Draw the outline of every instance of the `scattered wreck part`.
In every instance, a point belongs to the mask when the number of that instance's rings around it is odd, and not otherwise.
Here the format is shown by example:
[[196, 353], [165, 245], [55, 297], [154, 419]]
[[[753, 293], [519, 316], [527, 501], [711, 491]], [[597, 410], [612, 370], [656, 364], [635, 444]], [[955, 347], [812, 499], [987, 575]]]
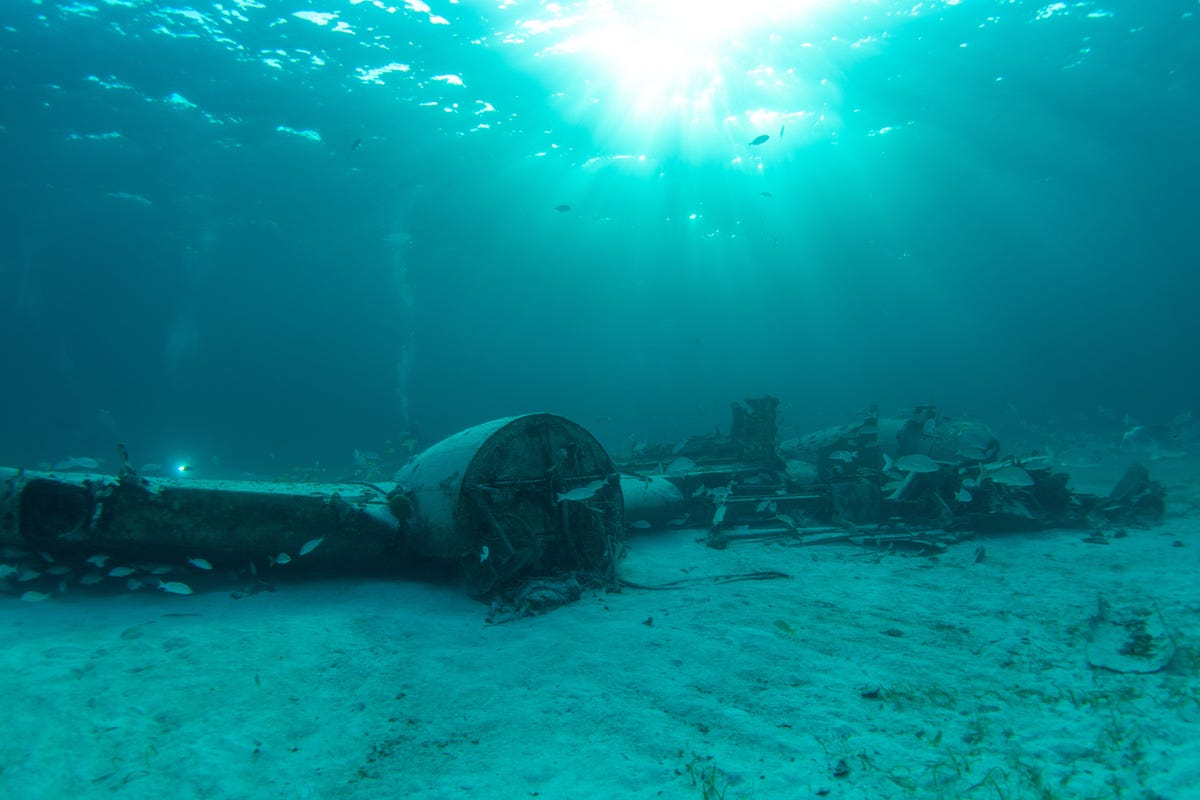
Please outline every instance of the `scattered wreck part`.
[[1138, 525], [1155, 524], [1161, 520], [1165, 512], [1165, 489], [1161, 484], [1150, 479], [1148, 469], [1143, 464], [1133, 464], [1125, 473], [1105, 500], [1099, 504], [1098, 513], [1109, 522]]
[[1166, 667], [1176, 653], [1176, 642], [1155, 603], [1147, 598], [1132, 598], [1112, 599], [1099, 595], [1097, 614], [1090, 619], [1086, 653], [1090, 666], [1122, 673], [1154, 673]]
[[999, 455], [1000, 443], [987, 425], [975, 421], [954, 419], [940, 415], [933, 405], [922, 405], [906, 413], [881, 418], [873, 408], [858, 422], [820, 430], [780, 444], [780, 456], [814, 464], [822, 481], [854, 475], [863, 469], [886, 471], [888, 465], [909, 457], [927, 458], [940, 464], [958, 466], [993, 460]]
[[0, 498], [0, 543], [48, 552], [60, 560], [93, 563], [97, 552], [133, 554], [145, 560], [174, 559], [182, 563], [202, 552], [212, 562], [294, 550], [310, 540], [325, 536], [325, 546], [305, 559], [328, 564], [361, 565], [384, 568], [403, 562], [397, 526], [379, 492], [357, 484], [282, 483], [181, 478], [142, 478], [128, 470], [117, 476], [0, 469], [6, 490]]
[[[406, 548], [424, 557], [457, 563], [473, 596], [484, 596], [505, 586], [527, 579], [575, 572], [595, 575], [612, 584], [616, 546], [623, 534], [623, 490], [609, 456], [592, 435], [572, 421], [553, 414], [537, 413], [500, 419], [474, 426], [444, 439], [413, 458], [396, 473], [395, 480], [406, 491], [411, 514], [401, 533]], [[479, 557], [486, 546], [488, 558]]]
[[861, 535], [850, 538], [853, 543], [890, 552], [898, 552], [921, 556], [937, 555], [946, 552], [947, 544], [958, 541], [958, 537], [943, 531], [928, 531], [920, 533], [876, 533]]
[[732, 404], [731, 440], [740, 447], [744, 459], [749, 461], [754, 460], [773, 461], [777, 459], [775, 452], [775, 442], [778, 434], [777, 421], [778, 408], [780, 402], [778, 398], [769, 395], [758, 398], [747, 398], [743, 402]]
[[[979, 422], [946, 418], [931, 404], [891, 417], [880, 417], [873, 407], [859, 421], [780, 441], [768, 457], [752, 460], [738, 456], [757, 451], [744, 443], [750, 420], [770, 431], [776, 401], [768, 397], [733, 405], [733, 429], [743, 438], [693, 437], [673, 448], [648, 445], [645, 451], [686, 453], [697, 469], [663, 476], [681, 489], [689, 523], [710, 528], [709, 546], [725, 546], [727, 532], [747, 530], [769, 534], [831, 523], [866, 528], [896, 517], [912, 528], [999, 532], [1088, 527], [1102, 520], [1114, 524], [1152, 524], [1162, 518], [1163, 488], [1149, 479], [1144, 469], [1133, 469], [1106, 500], [1068, 490], [1069, 475], [1055, 471], [1053, 461], [1043, 456], [999, 459], [1000, 444], [988, 426]], [[654, 463], [643, 460], [626, 467], [649, 475]]]
[[833, 514], [833, 518], [853, 525], [862, 525], [880, 521], [881, 493], [876, 482], [866, 478], [851, 478], [831, 481], [829, 485], [829, 494]]
[[556, 608], [578, 601], [582, 595], [582, 586], [573, 574], [568, 574], [564, 577], [556, 579], [532, 579], [507, 591], [497, 593], [491, 600], [491, 608], [486, 620], [488, 624], [502, 624], [526, 617], [546, 613]]
[[663, 476], [635, 476], [622, 474], [620, 481], [621, 491], [623, 496], [625, 517], [631, 520], [644, 520], [650, 523], [650, 528], [666, 528], [674, 521], [683, 519], [687, 514], [684, 496], [678, 485], [679, 481]]

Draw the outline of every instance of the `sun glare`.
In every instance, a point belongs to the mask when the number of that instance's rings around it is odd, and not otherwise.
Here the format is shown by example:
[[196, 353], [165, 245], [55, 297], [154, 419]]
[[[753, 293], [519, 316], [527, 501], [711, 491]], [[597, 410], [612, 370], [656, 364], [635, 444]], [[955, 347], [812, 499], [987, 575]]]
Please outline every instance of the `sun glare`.
[[[768, 120], [773, 124], [805, 110], [790, 102], [807, 79], [787, 63], [771, 63], [780, 53], [803, 46], [804, 23], [832, 0], [657, 0], [650, 2], [599, 0], [559, 8], [564, 13], [553, 26], [559, 35], [555, 43], [541, 50], [544, 55], [571, 57], [578, 72], [574, 91], [562, 95], [575, 105], [576, 113], [609, 134], [616, 132], [639, 143], [670, 138], [689, 148], [734, 142], [757, 135], [757, 125]], [[526, 30], [547, 30], [550, 22], [526, 20]]]

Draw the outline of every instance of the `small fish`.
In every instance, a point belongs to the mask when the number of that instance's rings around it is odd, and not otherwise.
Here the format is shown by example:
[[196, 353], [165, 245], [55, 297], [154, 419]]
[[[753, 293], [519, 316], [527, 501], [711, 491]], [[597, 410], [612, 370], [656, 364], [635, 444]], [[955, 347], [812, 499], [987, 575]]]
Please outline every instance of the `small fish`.
[[685, 473], [696, 468], [696, 464], [692, 459], [682, 456], [670, 462], [666, 467], [665, 471], [669, 474]]
[[16, 574], [19, 570], [15, 567], [7, 564], [0, 564], [0, 580], [9, 576]]
[[71, 568], [64, 565], [55, 565], [46, 570], [46, 574], [51, 575], [60, 576], [69, 574], [72, 572]]
[[126, 588], [130, 591], [135, 591], [143, 588], [146, 584], [138, 578], [129, 578], [126, 582]]
[[357, 151], [361, 146], [363, 141], [361, 137], [356, 137], [352, 143], [350, 148], [351, 152]]
[[912, 454], [903, 456], [893, 462], [888, 455], [884, 453], [884, 472], [889, 472], [893, 469], [910, 473], [932, 473], [940, 471], [940, 466], [931, 458], [922, 454]]
[[137, 570], [132, 567], [124, 566], [119, 566], [111, 569], [107, 574], [111, 577], [125, 577], [134, 574]]
[[196, 557], [187, 559], [187, 563], [199, 569], [206, 570], [211, 570], [212, 566], [210, 562], [203, 558]]
[[1051, 457], [1047, 455], [1035, 455], [1019, 460], [1019, 466], [1023, 469], [1027, 471], [1031, 470], [1038, 471], [1050, 470], [1053, 465], [1053, 461]]
[[291, 557], [286, 553], [281, 553], [271, 559], [272, 563], [276, 565], [282, 565], [290, 563]]
[[982, 461], [987, 460], [990, 456], [989, 451], [983, 448], [969, 446], [959, 447], [955, 454], [967, 461]]
[[320, 537], [315, 539], [310, 540], [303, 544], [299, 551], [299, 556], [304, 556], [312, 552], [323, 543], [325, 537]]
[[786, 127], [781, 125], [781, 127], [778, 136], [779, 140], [782, 141], [784, 134], [785, 128]]
[[910, 472], [906, 473], [904, 479], [901, 481], [890, 483], [884, 487], [885, 489], [894, 487], [892, 492], [888, 496], [888, 500], [900, 500], [906, 490], [912, 483], [917, 472]]
[[773, 198], [773, 194], [768, 191], [762, 191], [758, 194], [762, 197], [768, 199]]
[[115, 199], [130, 201], [139, 205], [148, 206], [152, 206], [152, 201], [139, 194], [124, 192], [110, 192], [105, 195]]
[[103, 568], [105, 564], [110, 558], [110, 556], [106, 554], [95, 554], [86, 559], [85, 563], [89, 564], [98, 568]]
[[636, 529], [643, 530], [651, 528], [651, 523], [645, 520], [638, 520], [631, 523], [630, 527]]
[[23, 566], [21, 566], [17, 574], [17, 582], [27, 582], [35, 579], [41, 576], [42, 572]]
[[829, 455], [830, 460], [839, 461], [845, 463], [852, 463], [857, 457], [857, 451], [838, 450]]
[[757, 146], [762, 144], [769, 140], [769, 135], [764, 134], [760, 134], [748, 143], [749, 146]]
[[164, 582], [160, 580], [158, 583], [157, 588], [162, 591], [173, 594], [188, 595], [193, 593], [191, 587], [184, 583], [180, 582]]
[[561, 204], [554, 207], [554, 210], [563, 213], [570, 212], [573, 208], [567, 204]]
[[557, 497], [557, 502], [561, 503], [565, 501], [578, 502], [589, 499], [597, 493], [598, 488], [590, 484], [586, 486], [576, 488], [564, 493], [559, 493]]
[[793, 636], [797, 635], [797, 631], [787, 621], [780, 619], [776, 619], [773, 624], [783, 632]]
[[777, 510], [777, 506], [774, 500], [763, 500], [757, 504], [755, 511], [759, 513], [766, 511], [772, 514], [775, 514]]
[[81, 585], [94, 585], [103, 581], [105, 577], [103, 573], [95, 570], [92, 570], [82, 576], [79, 581]]
[[42, 592], [32, 591], [26, 591], [21, 596], [20, 600], [27, 602], [39, 602], [48, 599], [50, 595]]
[[997, 484], [1018, 487], [1028, 487], [1033, 486], [1035, 482], [1028, 472], [1021, 468], [1014, 465], [1007, 465], [995, 470], [989, 471], [987, 477]]
[[967, 489], [963, 488], [958, 491], [956, 497], [956, 501], [964, 503], [970, 503], [973, 498], [972, 494]]
[[798, 483], [816, 483], [818, 480], [818, 471], [816, 467], [808, 462], [796, 459], [788, 459], [785, 463], [785, 469], [789, 478]]
[[78, 469], [86, 469], [91, 470], [99, 467], [99, 463], [96, 459], [87, 457], [71, 457], [54, 464], [54, 469], [62, 471], [66, 471]]
[[1105, 458], [1104, 453], [1099, 450], [1085, 446], [1075, 446], [1062, 450], [1055, 454], [1054, 462], [1060, 467], [1085, 469], [1095, 467], [1101, 464]]
[[483, 545], [480, 552], [480, 564], [484, 563], [488, 558], [490, 554], [489, 549], [487, 545]]

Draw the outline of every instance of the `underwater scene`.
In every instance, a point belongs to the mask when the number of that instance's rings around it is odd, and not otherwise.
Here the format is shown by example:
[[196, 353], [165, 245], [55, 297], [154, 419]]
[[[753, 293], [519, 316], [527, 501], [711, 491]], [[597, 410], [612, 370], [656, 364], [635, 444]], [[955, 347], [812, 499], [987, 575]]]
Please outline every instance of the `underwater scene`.
[[0, 0], [0, 334], [7, 345], [0, 402], [0, 795], [13, 798], [840, 798], [1200, 800], [1200, 105], [1200, 3], [1195, 0], [222, 0]]

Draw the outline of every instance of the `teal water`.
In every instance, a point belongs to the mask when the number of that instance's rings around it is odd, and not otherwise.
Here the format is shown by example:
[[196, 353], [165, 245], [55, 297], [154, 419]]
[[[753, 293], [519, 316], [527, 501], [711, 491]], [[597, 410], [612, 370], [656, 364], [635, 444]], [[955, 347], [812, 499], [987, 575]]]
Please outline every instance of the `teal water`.
[[5, 2], [0, 29], [0, 333], [7, 345], [0, 418], [0, 463], [26, 464], [84, 455], [114, 463], [113, 441], [126, 441], [135, 461], [276, 473], [316, 463], [346, 471], [353, 451], [428, 442], [486, 419], [541, 409], [577, 419], [614, 451], [631, 438], [672, 441], [728, 424], [728, 401], [764, 392], [783, 397], [785, 418], [804, 430], [843, 421], [874, 402], [884, 410], [924, 402], [986, 419], [1061, 420], [1122, 435], [1122, 419], [1161, 424], [1194, 407], [1200, 378], [1197, 103], [1200, 92], [1200, 6], [1194, 1], [712, 3], [358, 2]]

